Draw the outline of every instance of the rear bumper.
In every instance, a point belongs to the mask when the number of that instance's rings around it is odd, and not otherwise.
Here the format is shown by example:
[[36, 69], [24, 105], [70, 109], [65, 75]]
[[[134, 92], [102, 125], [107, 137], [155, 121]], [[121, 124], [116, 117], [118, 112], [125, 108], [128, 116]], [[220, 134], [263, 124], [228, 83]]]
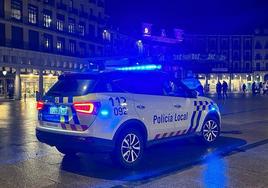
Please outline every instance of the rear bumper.
[[78, 152], [112, 152], [115, 146], [115, 143], [111, 140], [104, 139], [92, 137], [87, 137], [75, 136], [59, 134], [38, 130], [36, 128], [36, 136], [39, 141], [43, 143], [47, 144], [51, 146], [59, 146], [68, 148], [74, 150]]

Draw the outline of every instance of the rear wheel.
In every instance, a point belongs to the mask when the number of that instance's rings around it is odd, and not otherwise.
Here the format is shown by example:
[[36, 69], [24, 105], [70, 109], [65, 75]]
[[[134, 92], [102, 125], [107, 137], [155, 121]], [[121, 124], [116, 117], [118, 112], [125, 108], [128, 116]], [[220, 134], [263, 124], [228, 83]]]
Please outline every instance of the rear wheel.
[[144, 148], [144, 141], [142, 136], [140, 132], [134, 129], [129, 129], [122, 131], [118, 138], [116, 142], [116, 146], [114, 152], [112, 153], [112, 157], [116, 163], [125, 168], [135, 168], [140, 162], [142, 160]]
[[214, 118], [207, 118], [204, 123], [202, 129], [201, 134], [202, 132], [202, 138], [205, 143], [212, 143], [216, 141], [220, 134], [220, 126], [218, 121]]
[[69, 148], [60, 146], [56, 146], [57, 150], [61, 153], [65, 155], [76, 155], [77, 152]]

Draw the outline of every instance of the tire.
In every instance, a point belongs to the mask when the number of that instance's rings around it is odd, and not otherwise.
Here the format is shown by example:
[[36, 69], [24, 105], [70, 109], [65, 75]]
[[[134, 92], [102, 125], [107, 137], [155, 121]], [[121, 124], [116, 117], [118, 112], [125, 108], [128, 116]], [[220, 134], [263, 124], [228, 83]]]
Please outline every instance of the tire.
[[210, 117], [208, 118], [206, 118], [203, 124], [201, 132], [201, 137], [203, 142], [207, 144], [211, 144], [215, 142], [218, 138], [220, 134], [220, 126], [219, 122], [216, 118]]
[[116, 141], [116, 143], [114, 151], [112, 154], [112, 158], [114, 162], [124, 168], [129, 168], [129, 169], [137, 167], [138, 165], [141, 161], [143, 157], [144, 151], [144, 139], [139, 131], [138, 131], [134, 129], [126, 129], [121, 132]]
[[71, 155], [69, 156], [73, 155], [76, 155], [77, 152], [73, 150], [66, 147], [58, 146], [56, 146], [57, 150], [61, 153], [65, 155]]

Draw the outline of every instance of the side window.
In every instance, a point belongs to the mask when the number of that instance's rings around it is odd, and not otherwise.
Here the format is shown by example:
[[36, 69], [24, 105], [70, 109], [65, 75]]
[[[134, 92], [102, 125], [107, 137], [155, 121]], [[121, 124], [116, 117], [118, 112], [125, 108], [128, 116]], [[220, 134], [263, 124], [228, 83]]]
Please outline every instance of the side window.
[[182, 84], [178, 83], [175, 82], [171, 80], [167, 80], [166, 82], [165, 80], [164, 87], [164, 91], [165, 95], [169, 96], [184, 97], [188, 97], [187, 92], [185, 88]]
[[118, 80], [114, 80], [113, 83], [116, 86], [126, 92], [128, 92], [138, 94], [157, 95], [164, 95], [162, 84], [161, 80], [154, 79], [147, 77], [140, 77], [138, 78], [126, 78]]
[[103, 93], [112, 92], [125, 92], [123, 91], [119, 88], [117, 87], [113, 84], [109, 82], [101, 81], [99, 81], [95, 90], [95, 92]]

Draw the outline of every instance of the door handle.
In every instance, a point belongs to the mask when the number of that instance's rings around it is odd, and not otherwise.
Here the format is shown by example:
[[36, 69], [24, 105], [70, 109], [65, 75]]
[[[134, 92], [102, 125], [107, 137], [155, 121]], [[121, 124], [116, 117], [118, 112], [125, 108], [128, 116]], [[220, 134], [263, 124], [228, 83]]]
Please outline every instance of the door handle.
[[181, 108], [182, 106], [178, 104], [174, 105], [175, 108]]
[[145, 106], [143, 105], [137, 105], [137, 108], [141, 109], [145, 109]]

